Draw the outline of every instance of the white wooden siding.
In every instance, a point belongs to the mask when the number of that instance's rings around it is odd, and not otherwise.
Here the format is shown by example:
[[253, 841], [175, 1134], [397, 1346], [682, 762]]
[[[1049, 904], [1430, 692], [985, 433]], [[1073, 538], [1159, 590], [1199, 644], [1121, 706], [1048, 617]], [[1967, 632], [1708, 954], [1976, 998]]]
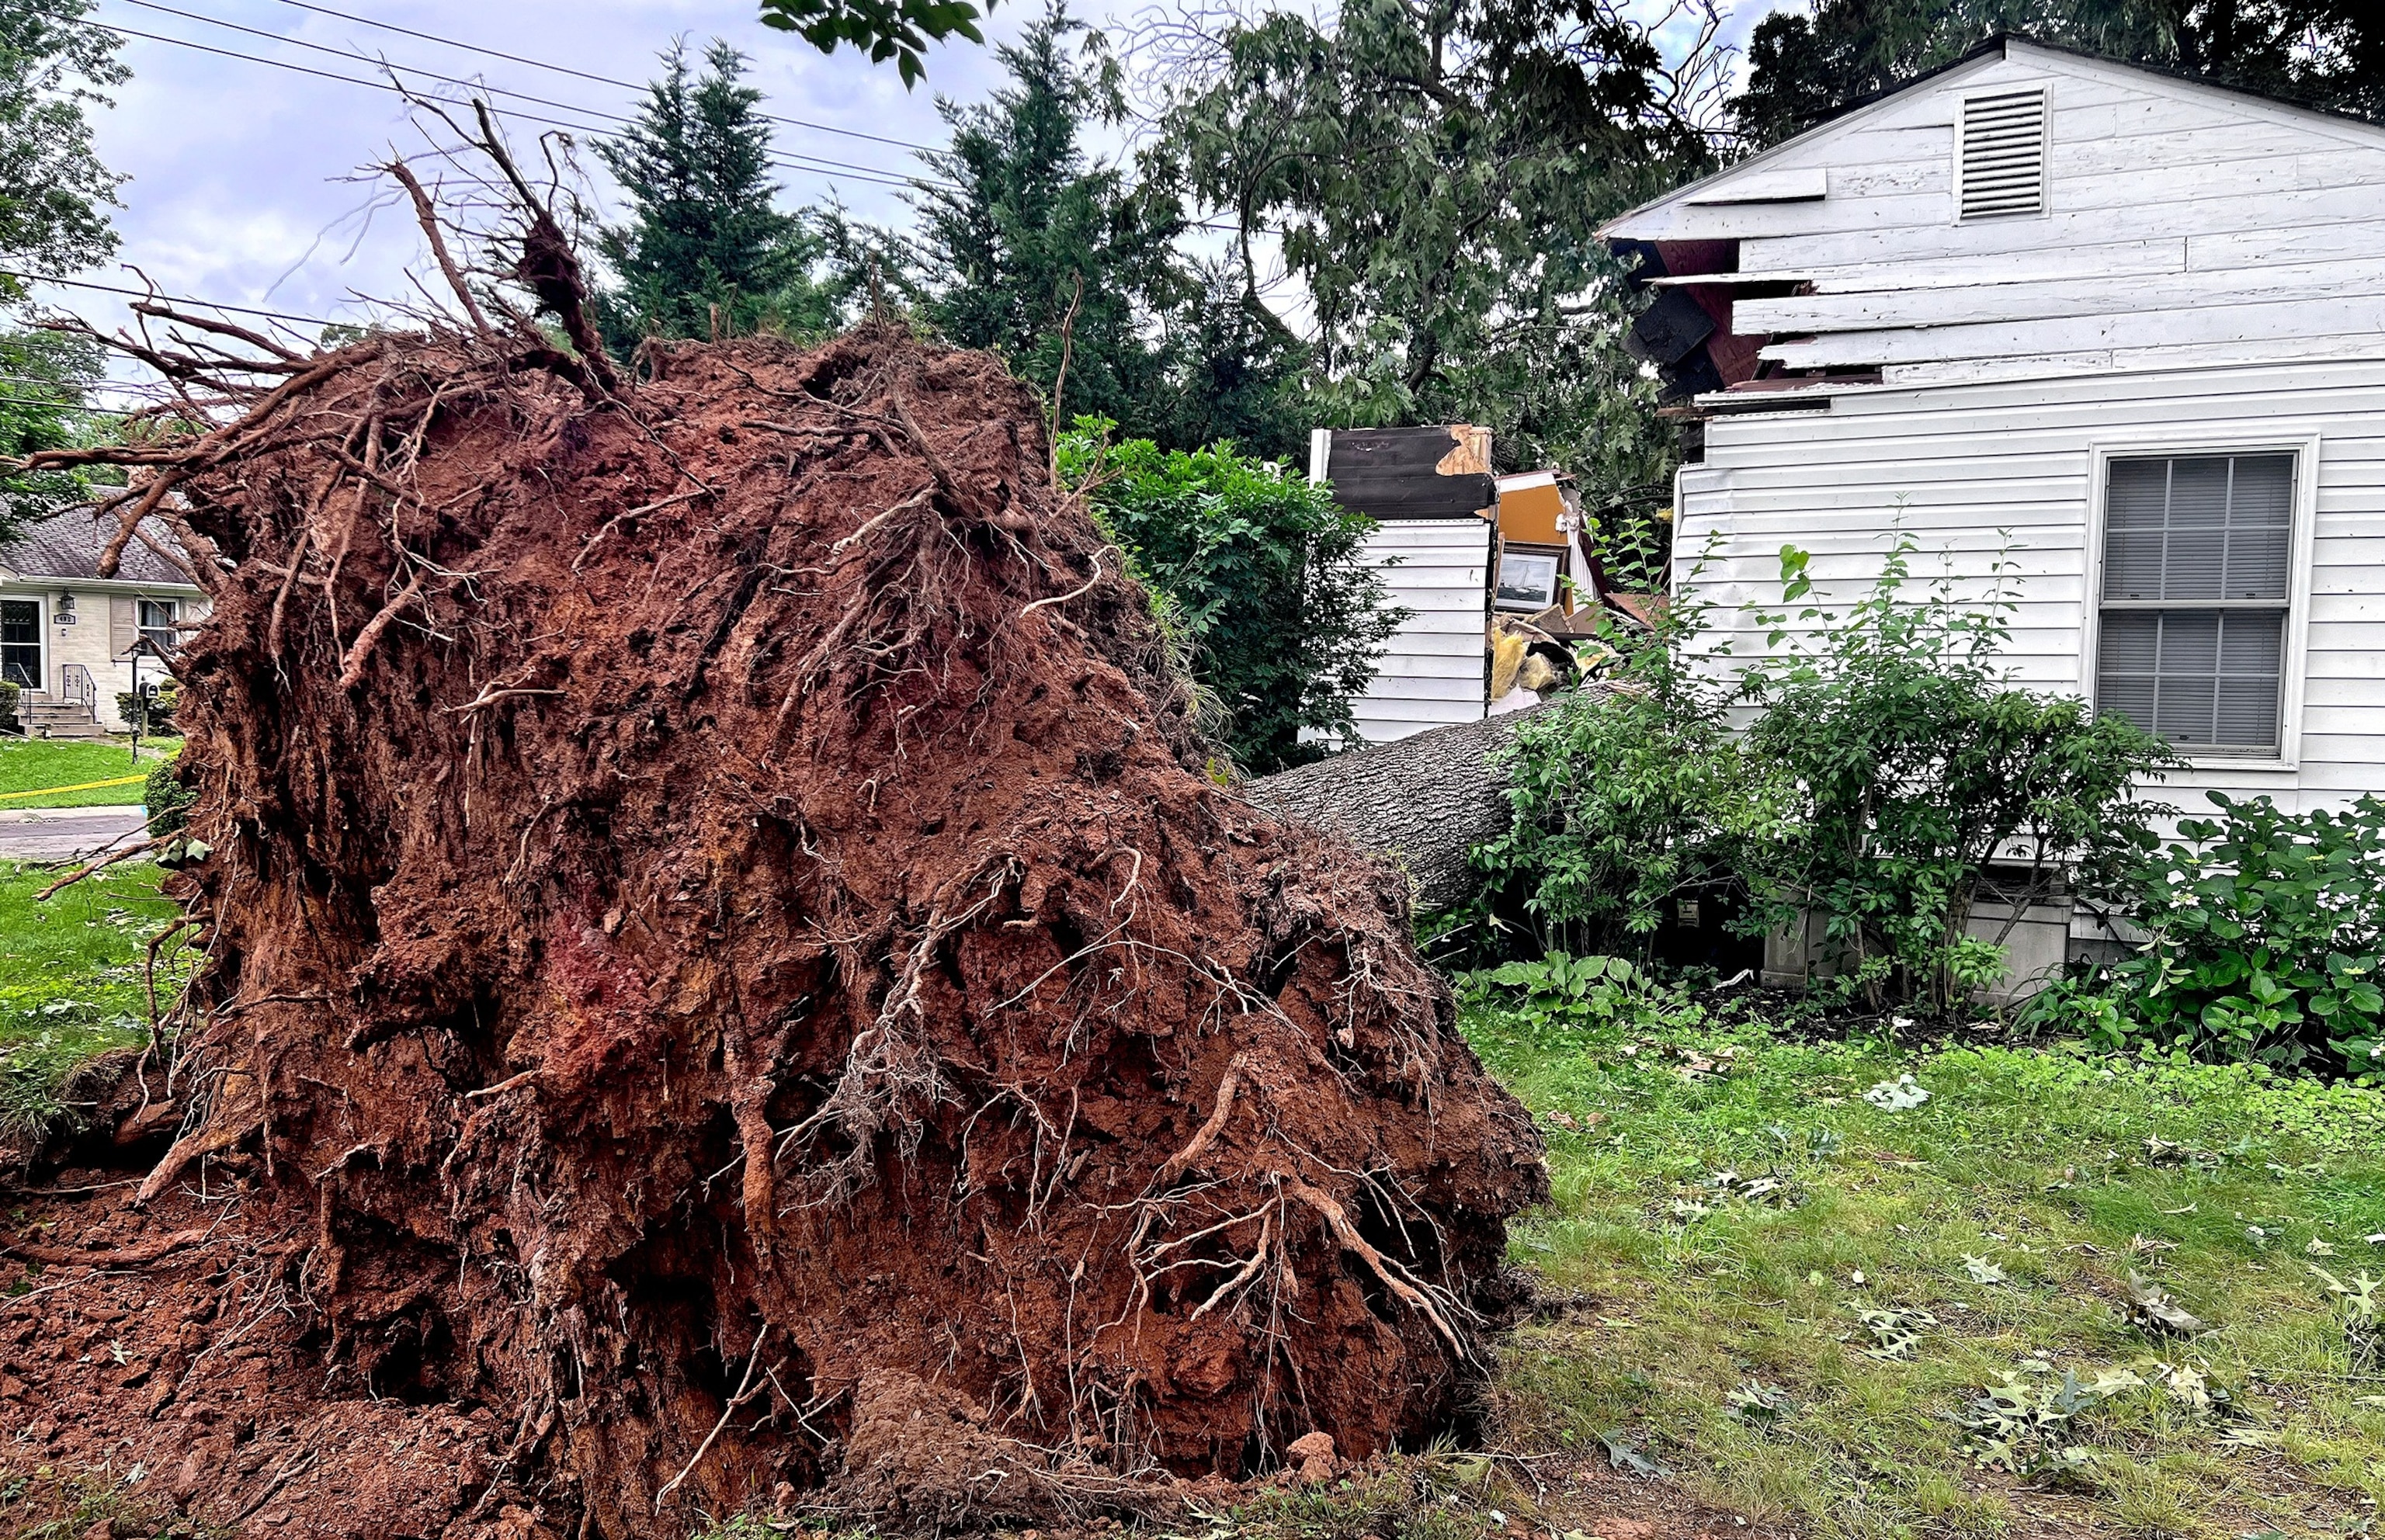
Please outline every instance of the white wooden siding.
[[[2280, 361], [2385, 357], [2385, 130], [2014, 41], [2002, 56], [1987, 55], [1615, 221], [1607, 235], [1643, 240], [1739, 240], [1738, 284], [1770, 278], [1802, 280], [1808, 292], [1737, 303], [1734, 330], [1775, 339], [1762, 356], [1791, 367], [1879, 367], [1890, 386]], [[1957, 221], [1954, 140], [1963, 97], [2037, 84], [2050, 91], [2047, 213]], [[1796, 201], [1723, 201], [1733, 184], [1778, 183], [1819, 170], [1828, 192]]]
[[2016, 681], [2045, 691], [2092, 695], [2095, 664], [2090, 651], [2094, 466], [2098, 451], [2189, 453], [2204, 447], [2316, 441], [2309, 503], [2295, 511], [2309, 525], [2306, 644], [2297, 748], [2291, 764], [2212, 761], [2171, 779], [2163, 795], [2191, 813], [2204, 811], [2202, 789], [2274, 795], [2286, 808], [2341, 805], [2365, 790], [2385, 794], [2385, 361], [2304, 366], [2279, 365], [1846, 392], [1824, 410], [1720, 416], [1707, 424], [1704, 464], [1683, 467], [1678, 483], [1679, 579], [1742, 660], [1762, 654], [1767, 640], [1752, 611], [1780, 608], [1779, 549], [1790, 544], [1810, 552], [1818, 597], [1839, 605], [1869, 585], [1898, 527], [1917, 536], [1916, 582], [1951, 576], [1965, 597], [1985, 596], [1999, 557], [2015, 564], [2004, 583], [2017, 602], [2007, 656]]
[[1368, 540], [1369, 557], [1385, 564], [1390, 602], [1411, 614], [1387, 645], [1374, 682], [1353, 708], [1360, 731], [1371, 742], [1388, 742], [1436, 727], [1480, 719], [1485, 713], [1484, 665], [1492, 526], [1480, 518], [1385, 521]]

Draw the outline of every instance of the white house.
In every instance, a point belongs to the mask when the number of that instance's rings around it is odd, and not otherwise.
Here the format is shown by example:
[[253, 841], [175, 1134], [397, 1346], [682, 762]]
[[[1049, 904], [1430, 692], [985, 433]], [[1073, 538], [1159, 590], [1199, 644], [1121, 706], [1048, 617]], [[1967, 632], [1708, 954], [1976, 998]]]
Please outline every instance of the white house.
[[[19, 715], [34, 729], [62, 738], [129, 730], [115, 697], [133, 687], [135, 644], [144, 640], [169, 652], [179, 643], [181, 627], [206, 613], [203, 593], [178, 564], [180, 549], [168, 529], [153, 518], [141, 531], [150, 539], [128, 543], [114, 578], [95, 577], [109, 529], [97, 526], [87, 510], [59, 514], [29, 526], [14, 540], [0, 543], [0, 677], [20, 686]], [[144, 656], [139, 663], [144, 682], [161, 677], [156, 658]]]
[[1641, 257], [1660, 295], [1633, 341], [1703, 419], [1703, 445], [1677, 478], [1676, 584], [1712, 602], [1743, 659], [1766, 644], [1745, 606], [1778, 603], [1780, 548], [1807, 549], [1820, 590], [1843, 599], [1874, 578], [1895, 527], [1918, 539], [1922, 577], [1946, 565], [1981, 592], [2001, 553], [2014, 562], [2011, 664], [2017, 681], [2124, 713], [2169, 739], [2191, 763], [2163, 795], [2198, 812], [2204, 789], [2271, 796], [2291, 810], [2385, 791], [2385, 129], [2005, 36], [1947, 67], [1610, 224], [1604, 234]]

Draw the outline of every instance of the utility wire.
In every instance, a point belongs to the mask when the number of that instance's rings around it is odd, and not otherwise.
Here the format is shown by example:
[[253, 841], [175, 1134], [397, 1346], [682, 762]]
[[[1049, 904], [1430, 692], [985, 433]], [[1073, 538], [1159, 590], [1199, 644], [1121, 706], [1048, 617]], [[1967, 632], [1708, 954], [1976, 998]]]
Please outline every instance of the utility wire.
[[[416, 94], [396, 83], [345, 75], [304, 65], [88, 18], [72, 18], [46, 12], [56, 19], [104, 30], [127, 38], [161, 43], [222, 57], [242, 60], [321, 79], [368, 88], [411, 100]], [[838, 172], [825, 168], [843, 168], [846, 162], [801, 163], [818, 158], [772, 155], [770, 163], [784, 168], [833, 179], [838, 174], [893, 187], [909, 188], [918, 180], [859, 166]], [[584, 122], [569, 121], [515, 108], [492, 106], [490, 110], [499, 118], [603, 137], [612, 137], [612, 130]], [[170, 12], [216, 25], [328, 53], [361, 63], [381, 63], [364, 56], [186, 12]], [[384, 64], [385, 68], [496, 95], [515, 96], [544, 105], [546, 100], [429, 70]], [[556, 104], [560, 110], [628, 123], [627, 118], [566, 104]], [[151, 8], [170, 11], [170, 7], [152, 5]]]
[[159, 293], [119, 286], [0, 269], [0, 277], [25, 282], [66, 287], [126, 296], [169, 304], [196, 306], [318, 327], [356, 324], [219, 302]]
[[[394, 65], [384, 59], [242, 24], [220, 18], [161, 4], [156, 0], [122, 0], [125, 4], [353, 62], [378, 65], [400, 74], [411, 74], [444, 83], [617, 124], [633, 125], [635, 120], [627, 115], [560, 101], [414, 66]], [[825, 168], [880, 179], [898, 175], [880, 168], [789, 152], [771, 154], [772, 162], [789, 169], [811, 171]], [[606, 135], [610, 131], [592, 125], [568, 125], [592, 134]], [[263, 63], [277, 62], [256, 56], [241, 56]], [[378, 88], [385, 89], [380, 81], [363, 81]]]
[[[645, 86], [523, 56], [513, 54], [299, 0], [280, 0], [283, 4], [301, 10], [342, 19], [481, 55], [623, 90], [643, 92]], [[934, 151], [937, 147], [794, 118], [765, 113], [767, 120], [816, 132], [840, 135], [916, 151]]]

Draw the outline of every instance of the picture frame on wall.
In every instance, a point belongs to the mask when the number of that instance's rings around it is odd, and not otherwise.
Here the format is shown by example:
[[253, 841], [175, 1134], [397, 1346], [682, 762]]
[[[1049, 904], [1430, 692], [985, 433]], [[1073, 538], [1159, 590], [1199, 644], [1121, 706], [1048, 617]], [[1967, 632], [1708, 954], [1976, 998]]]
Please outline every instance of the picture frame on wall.
[[1494, 595], [1495, 607], [1502, 611], [1537, 613], [1557, 603], [1564, 564], [1562, 548], [1507, 544], [1502, 549]]

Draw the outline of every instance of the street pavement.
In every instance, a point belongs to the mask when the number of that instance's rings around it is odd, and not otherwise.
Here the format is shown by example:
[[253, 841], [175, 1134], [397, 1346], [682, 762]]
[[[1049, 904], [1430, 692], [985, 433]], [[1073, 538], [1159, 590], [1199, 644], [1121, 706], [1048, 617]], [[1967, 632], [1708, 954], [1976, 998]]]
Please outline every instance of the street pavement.
[[0, 811], [0, 861], [63, 861], [92, 853], [123, 837], [137, 838], [148, 817], [144, 807], [138, 805]]

